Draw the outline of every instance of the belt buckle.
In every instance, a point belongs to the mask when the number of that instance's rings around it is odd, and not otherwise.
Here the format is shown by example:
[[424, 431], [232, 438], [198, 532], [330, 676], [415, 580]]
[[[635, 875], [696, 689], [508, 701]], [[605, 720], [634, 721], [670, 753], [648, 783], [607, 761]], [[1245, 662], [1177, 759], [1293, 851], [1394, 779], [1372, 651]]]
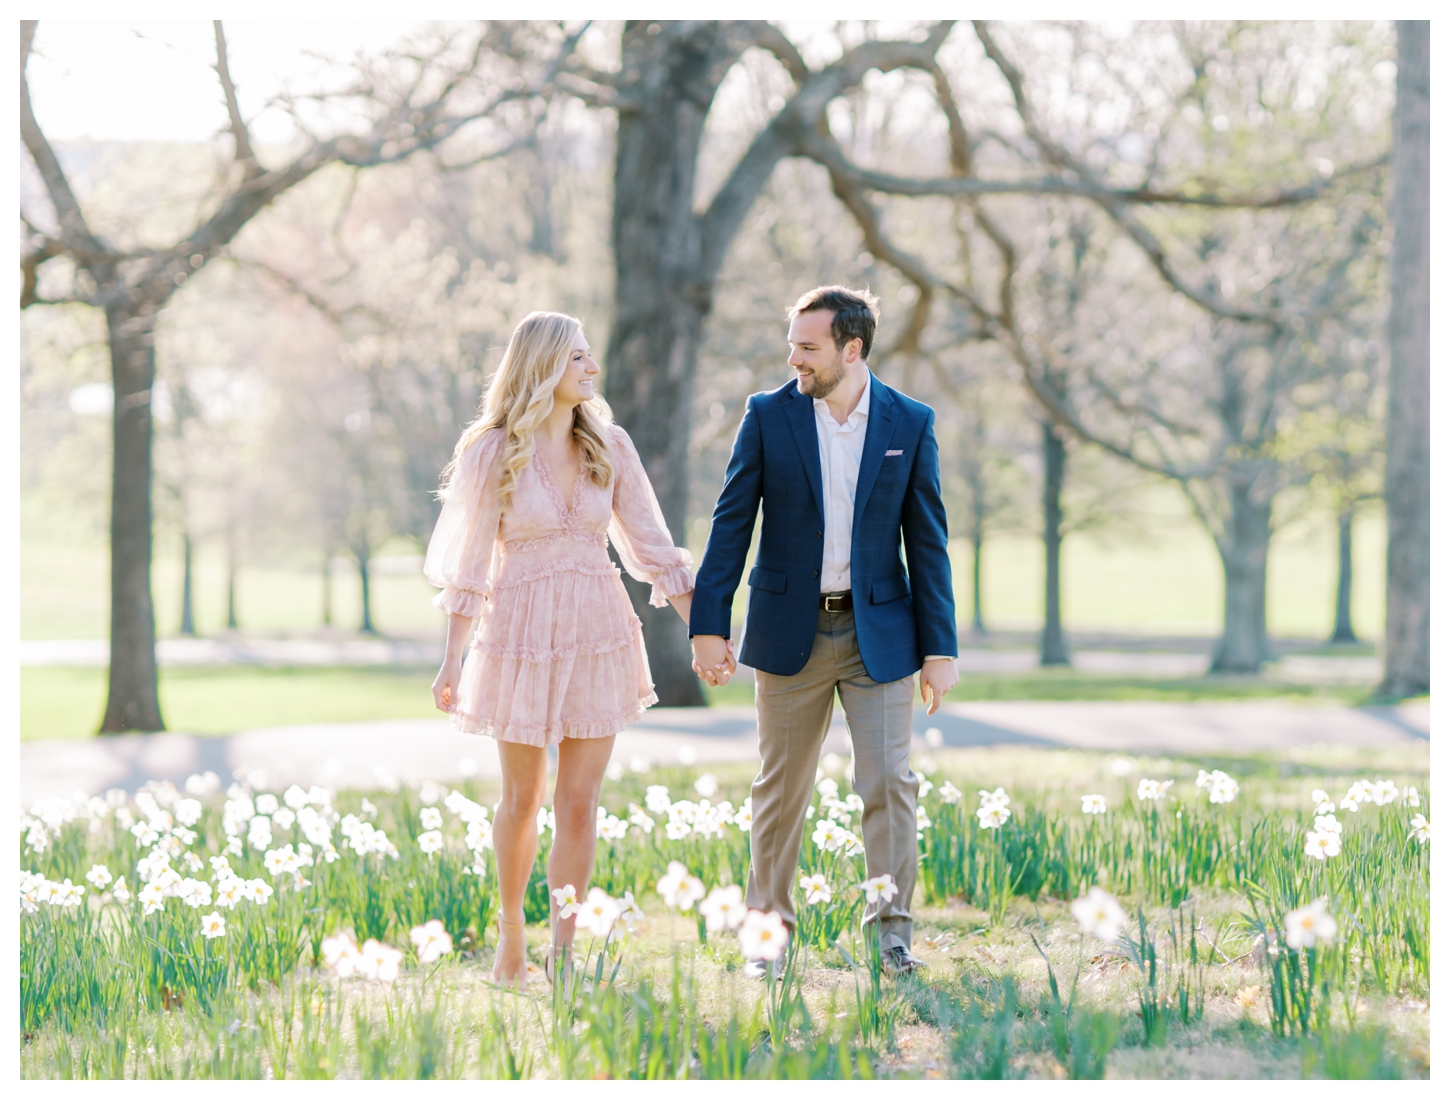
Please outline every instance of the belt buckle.
[[845, 597], [842, 595], [827, 595], [825, 598], [825, 610], [829, 613], [838, 613], [844, 611], [844, 606], [833, 606], [833, 601], [840, 605], [844, 604]]

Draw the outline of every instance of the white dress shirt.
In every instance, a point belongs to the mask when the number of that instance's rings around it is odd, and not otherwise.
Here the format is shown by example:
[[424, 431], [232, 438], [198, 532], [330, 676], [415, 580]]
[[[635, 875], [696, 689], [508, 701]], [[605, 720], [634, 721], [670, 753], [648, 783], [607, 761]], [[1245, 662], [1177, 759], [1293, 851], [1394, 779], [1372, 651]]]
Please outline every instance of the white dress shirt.
[[[824, 399], [813, 399], [824, 497], [824, 549], [820, 580], [820, 592], [843, 592], [851, 590], [850, 555], [852, 541], [855, 497], [870, 410], [870, 386], [869, 381], [858, 402], [843, 424], [837, 422]], [[928, 655], [923, 660], [950, 659], [936, 655]]]
[[813, 399], [824, 499], [824, 550], [820, 581], [820, 592], [843, 592], [851, 589], [850, 558], [856, 488], [870, 409], [870, 386], [868, 382], [857, 404], [842, 425], [836, 421], [825, 400]]

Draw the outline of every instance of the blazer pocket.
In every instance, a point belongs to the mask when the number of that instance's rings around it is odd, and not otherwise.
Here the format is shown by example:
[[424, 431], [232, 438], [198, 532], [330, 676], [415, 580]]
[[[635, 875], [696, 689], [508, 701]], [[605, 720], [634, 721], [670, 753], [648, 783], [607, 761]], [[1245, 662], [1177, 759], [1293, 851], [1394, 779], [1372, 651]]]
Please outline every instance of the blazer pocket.
[[749, 576], [748, 583], [750, 587], [773, 593], [784, 593], [787, 588], [787, 577], [785, 573], [756, 566], [752, 570]]
[[879, 604], [890, 602], [904, 597], [909, 594], [909, 587], [905, 576], [896, 575], [872, 582], [870, 590], [870, 603]]

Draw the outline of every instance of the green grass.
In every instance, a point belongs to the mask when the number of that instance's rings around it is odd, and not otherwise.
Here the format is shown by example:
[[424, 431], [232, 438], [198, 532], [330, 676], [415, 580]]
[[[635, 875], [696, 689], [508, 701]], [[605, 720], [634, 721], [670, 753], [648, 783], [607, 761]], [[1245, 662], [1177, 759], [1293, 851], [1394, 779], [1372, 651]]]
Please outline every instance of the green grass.
[[[1067, 630], [1214, 635], [1220, 627], [1223, 575], [1212, 543], [1172, 493], [1154, 493], [1153, 514], [1140, 535], [1103, 540], [1089, 535], [1069, 535], [1063, 548], [1063, 616]], [[26, 499], [21, 508], [21, 638], [103, 638], [107, 633], [109, 567], [104, 536], [58, 528], [36, 501]], [[1334, 534], [1329, 525], [1312, 518], [1289, 526], [1277, 535], [1270, 549], [1267, 618], [1271, 635], [1287, 637], [1327, 637], [1331, 627], [1337, 563]], [[319, 568], [295, 553], [292, 560], [245, 561], [237, 576], [238, 626], [253, 633], [294, 633], [314, 631], [321, 623], [322, 589]], [[1041, 623], [1044, 555], [1039, 541], [1027, 535], [1001, 534], [990, 539], [984, 551], [984, 614], [990, 629], [1033, 629]], [[434, 592], [419, 575], [375, 575], [373, 614], [377, 628], [387, 634], [440, 637], [444, 618], [428, 603]], [[1381, 516], [1368, 514], [1357, 524], [1354, 623], [1365, 638], [1379, 637], [1383, 622], [1384, 525]], [[178, 539], [158, 529], [152, 582], [159, 635], [172, 638], [179, 631], [181, 578]], [[198, 548], [195, 570], [196, 628], [205, 635], [225, 627], [225, 569], [220, 548], [206, 542]], [[334, 624], [345, 629], [360, 622], [360, 586], [354, 570], [340, 568], [333, 579]], [[959, 620], [970, 621], [970, 548], [962, 539], [950, 541]], [[418, 553], [406, 540], [396, 540], [385, 553]], [[742, 583], [735, 606], [736, 619], [744, 618], [746, 587]], [[704, 545], [690, 547], [698, 558]]]
[[[158, 687], [163, 716], [170, 730], [201, 734], [224, 734], [250, 728], [282, 725], [436, 717], [430, 690], [435, 671], [387, 667], [344, 667], [270, 668], [238, 664], [234, 666], [161, 669]], [[105, 669], [33, 667], [21, 669], [21, 740], [88, 737], [98, 728], [105, 704], [106, 676]]]
[[[386, 666], [274, 668], [238, 664], [233, 666], [162, 668], [159, 688], [163, 717], [171, 731], [214, 735], [267, 726], [437, 717], [429, 692], [435, 670]], [[1000, 700], [1137, 700], [1170, 701], [1270, 700], [1358, 705], [1369, 701], [1369, 687], [1299, 684], [1245, 677], [1209, 677], [1178, 680], [1097, 676], [1066, 670], [1043, 670], [1012, 675], [966, 675], [948, 697], [953, 702]], [[21, 669], [21, 740], [88, 737], [96, 732], [105, 705], [106, 673], [102, 668], [25, 667]], [[712, 706], [754, 706], [753, 684], [746, 678], [704, 692]]]

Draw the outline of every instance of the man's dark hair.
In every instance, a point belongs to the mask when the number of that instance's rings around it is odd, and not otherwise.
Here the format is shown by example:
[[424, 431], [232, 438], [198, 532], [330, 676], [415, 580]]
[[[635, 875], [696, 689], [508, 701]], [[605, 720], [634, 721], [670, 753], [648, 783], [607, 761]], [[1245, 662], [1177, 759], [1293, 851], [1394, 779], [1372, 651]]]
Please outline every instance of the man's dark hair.
[[877, 321], [879, 317], [879, 297], [871, 293], [869, 289], [854, 290], [838, 285], [816, 287], [800, 297], [788, 313], [789, 319], [805, 313], [821, 310], [833, 311], [832, 334], [838, 352], [851, 340], [857, 338], [861, 340], [861, 358], [866, 360], [872, 348]]

